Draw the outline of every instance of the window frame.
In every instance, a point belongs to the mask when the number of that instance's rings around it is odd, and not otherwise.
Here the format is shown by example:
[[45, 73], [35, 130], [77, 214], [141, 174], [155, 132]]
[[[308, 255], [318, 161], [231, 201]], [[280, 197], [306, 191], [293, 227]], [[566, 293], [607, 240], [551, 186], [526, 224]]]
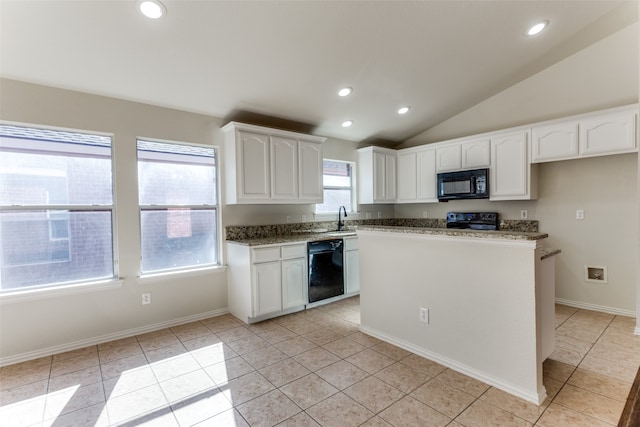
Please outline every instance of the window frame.
[[[72, 212], [111, 212], [111, 229], [112, 269], [113, 275], [109, 277], [83, 279], [16, 288], [0, 289], [0, 304], [28, 301], [81, 293], [121, 288], [125, 281], [120, 278], [119, 265], [119, 250], [118, 243], [116, 179], [116, 158], [115, 154], [114, 133], [22, 122], [0, 120], [0, 125], [17, 127], [47, 131], [105, 137], [110, 139], [111, 205], [82, 205], [76, 204], [56, 205], [0, 205], [0, 212], [11, 212], [46, 211], [47, 221], [51, 222], [51, 211], [64, 211], [68, 215]], [[70, 242], [70, 237], [59, 239], [52, 238], [49, 223], [49, 239], [54, 240], [66, 240]], [[69, 219], [67, 218], [67, 227], [69, 227]]]
[[[138, 194], [138, 224], [140, 251], [140, 257], [138, 267], [138, 278], [142, 281], [164, 276], [197, 274], [202, 271], [224, 268], [223, 259], [224, 255], [222, 251], [222, 211], [220, 202], [221, 198], [220, 190], [221, 164], [221, 151], [219, 146], [183, 141], [168, 140], [148, 137], [138, 136], [135, 141], [136, 147], [136, 190]], [[139, 164], [140, 160], [138, 142], [144, 142], [175, 145], [209, 149], [214, 150], [214, 168], [215, 178], [214, 189], [216, 195], [214, 204], [191, 205], [177, 204], [154, 204], [144, 205], [140, 203], [140, 187]], [[166, 210], [171, 209], [214, 210], [216, 221], [215, 227], [216, 233], [215, 250], [217, 259], [215, 263], [206, 264], [147, 271], [143, 271], [142, 213], [144, 210], [151, 211]], [[175, 164], [176, 162], [166, 162]]]
[[[323, 161], [323, 194], [325, 189], [334, 189], [338, 190], [343, 189], [350, 189], [351, 193], [351, 210], [346, 211], [348, 214], [357, 215], [359, 210], [358, 202], [357, 201], [356, 162], [352, 161], [324, 158]], [[349, 187], [343, 186], [324, 186], [324, 161], [343, 163], [350, 165], [351, 173], [351, 183]], [[327, 218], [336, 216], [339, 206], [334, 212], [322, 211], [317, 211], [319, 204], [314, 204], [314, 218]]]

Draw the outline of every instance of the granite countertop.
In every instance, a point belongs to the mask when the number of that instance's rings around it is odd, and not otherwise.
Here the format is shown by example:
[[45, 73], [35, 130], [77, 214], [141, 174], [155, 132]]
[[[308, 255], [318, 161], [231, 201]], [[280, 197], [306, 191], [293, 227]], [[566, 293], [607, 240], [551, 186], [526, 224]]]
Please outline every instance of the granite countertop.
[[542, 248], [541, 249], [541, 260], [551, 257], [560, 253], [561, 253], [561, 250], [556, 248], [550, 248], [544, 247]]
[[303, 232], [284, 235], [277, 235], [265, 237], [260, 237], [245, 239], [231, 240], [227, 240], [227, 242], [246, 246], [254, 246], [280, 244], [293, 243], [300, 243], [348, 237], [356, 237], [356, 231], [350, 231], [352, 230], [344, 232], [311, 232], [305, 233]]
[[[439, 235], [457, 237], [468, 237], [494, 239], [519, 240], [540, 240], [548, 237], [548, 234], [544, 233], [509, 231], [499, 231], [437, 228], [415, 227], [383, 226], [358, 226], [357, 230], [376, 231], [390, 232], [414, 234]], [[241, 239], [226, 240], [227, 242], [247, 246], [254, 246], [306, 242], [333, 239], [342, 237], [357, 236], [357, 231], [354, 229], [341, 232], [330, 231], [321, 231], [307, 232], [301, 231], [296, 233]], [[547, 255], [551, 256], [555, 254]]]
[[457, 237], [467, 237], [493, 239], [514, 240], [540, 240], [548, 237], [547, 233], [528, 232], [492, 230], [449, 229], [447, 228], [432, 228], [410, 227], [367, 226], [359, 226], [357, 230], [390, 232], [413, 234], [439, 235]]

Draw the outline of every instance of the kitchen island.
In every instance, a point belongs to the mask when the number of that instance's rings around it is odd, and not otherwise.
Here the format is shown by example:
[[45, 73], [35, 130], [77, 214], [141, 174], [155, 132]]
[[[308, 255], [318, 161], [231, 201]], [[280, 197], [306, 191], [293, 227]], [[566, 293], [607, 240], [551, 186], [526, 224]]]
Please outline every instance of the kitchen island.
[[542, 379], [542, 363], [553, 349], [553, 283], [544, 283], [542, 259], [551, 255], [541, 247], [547, 234], [492, 231], [362, 226], [357, 231], [360, 247], [361, 310], [361, 329], [365, 332], [418, 354], [531, 402], [540, 404], [547, 398]]

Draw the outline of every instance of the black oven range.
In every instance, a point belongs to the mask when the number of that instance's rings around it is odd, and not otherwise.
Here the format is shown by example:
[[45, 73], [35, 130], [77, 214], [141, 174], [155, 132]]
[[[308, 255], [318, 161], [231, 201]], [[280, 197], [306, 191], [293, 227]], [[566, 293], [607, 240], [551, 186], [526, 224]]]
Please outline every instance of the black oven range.
[[447, 228], [483, 230], [498, 230], [498, 212], [447, 212]]

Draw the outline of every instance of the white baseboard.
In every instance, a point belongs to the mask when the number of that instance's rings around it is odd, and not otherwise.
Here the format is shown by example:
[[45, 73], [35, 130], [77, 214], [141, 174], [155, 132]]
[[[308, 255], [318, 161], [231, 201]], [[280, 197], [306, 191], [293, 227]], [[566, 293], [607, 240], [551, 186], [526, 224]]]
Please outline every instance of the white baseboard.
[[636, 318], [636, 312], [632, 310], [626, 310], [613, 307], [598, 305], [576, 301], [559, 298], [555, 298], [555, 303], [573, 307], [578, 308], [602, 312], [610, 314], [619, 315]]
[[500, 380], [482, 371], [475, 369], [451, 359], [412, 344], [389, 336], [376, 330], [361, 325], [360, 330], [365, 333], [404, 349], [418, 355], [441, 364], [456, 371], [464, 374], [492, 386], [537, 405], [541, 405], [547, 397], [546, 389], [542, 386], [540, 390], [533, 394], [518, 387]]
[[22, 362], [61, 353], [116, 340], [146, 333], [166, 328], [180, 325], [222, 315], [229, 313], [228, 308], [224, 308], [198, 314], [170, 320], [149, 325], [94, 337], [38, 350], [6, 357], [0, 358], [0, 367]]

